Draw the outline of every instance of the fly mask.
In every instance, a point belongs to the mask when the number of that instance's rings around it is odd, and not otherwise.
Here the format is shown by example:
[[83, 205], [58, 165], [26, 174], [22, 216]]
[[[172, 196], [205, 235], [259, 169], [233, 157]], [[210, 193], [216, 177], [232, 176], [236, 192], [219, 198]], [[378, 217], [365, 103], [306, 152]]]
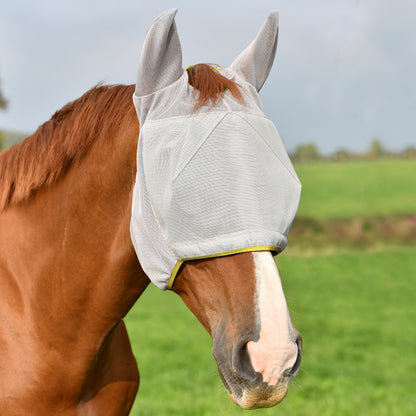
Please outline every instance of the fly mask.
[[243, 99], [240, 103], [227, 90], [218, 104], [194, 110], [196, 92], [189, 83], [187, 71], [182, 68], [182, 51], [174, 19], [177, 10], [169, 10], [155, 20], [149, 29], [143, 46], [135, 92], [133, 98], [140, 124], [140, 134], [137, 153], [137, 175], [133, 193], [131, 227], [131, 237], [142, 268], [154, 284], [162, 289], [171, 288], [182, 263], [187, 260], [229, 255], [241, 252], [266, 250], [278, 253], [287, 245], [287, 236], [298, 207], [301, 185], [274, 124], [265, 117], [258, 93], [271, 69], [277, 45], [278, 18], [276, 13], [270, 14], [256, 38], [237, 58], [229, 68], [220, 70], [222, 75], [238, 83]]

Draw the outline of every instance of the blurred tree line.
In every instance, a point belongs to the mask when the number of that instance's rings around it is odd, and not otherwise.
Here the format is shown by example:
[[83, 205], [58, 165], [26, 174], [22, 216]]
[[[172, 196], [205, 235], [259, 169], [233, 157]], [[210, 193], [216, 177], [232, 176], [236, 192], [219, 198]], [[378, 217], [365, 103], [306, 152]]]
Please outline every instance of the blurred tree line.
[[341, 149], [328, 156], [321, 154], [317, 146], [312, 143], [303, 144], [297, 147], [290, 155], [292, 161], [296, 162], [331, 161], [365, 160], [375, 160], [383, 158], [396, 158], [398, 157], [406, 159], [416, 159], [416, 147], [409, 147], [400, 152], [393, 152], [388, 150], [384, 147], [379, 139], [375, 138], [374, 137], [368, 150], [362, 153], [356, 153], [349, 151], [346, 149]]
[[[2, 93], [1, 84], [1, 77], [0, 80], [0, 110], [2, 110], [6, 109], [7, 105], [7, 102]], [[4, 135], [2, 131], [0, 129], [0, 151], [3, 149]]]

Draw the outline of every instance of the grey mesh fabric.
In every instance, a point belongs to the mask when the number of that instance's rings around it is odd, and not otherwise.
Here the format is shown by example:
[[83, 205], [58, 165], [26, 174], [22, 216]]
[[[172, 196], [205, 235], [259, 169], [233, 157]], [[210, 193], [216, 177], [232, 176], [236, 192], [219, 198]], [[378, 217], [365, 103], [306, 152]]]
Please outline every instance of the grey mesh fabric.
[[[148, 32], [143, 49], [136, 88], [133, 98], [141, 127], [137, 153], [137, 175], [133, 193], [131, 228], [131, 237], [142, 268], [154, 284], [162, 289], [171, 288], [183, 261], [233, 254], [246, 251], [269, 250], [277, 253], [285, 248], [289, 231], [298, 207], [301, 186], [274, 124], [265, 117], [258, 93], [269, 72], [276, 48], [277, 36], [277, 14], [270, 15], [255, 41], [240, 55], [228, 69], [221, 70], [221, 74], [240, 84], [244, 102], [238, 102], [229, 92], [225, 92], [221, 101], [214, 107], [209, 105], [194, 112], [196, 91], [189, 85], [187, 72], [182, 68], [180, 45], [174, 20], [176, 10], [171, 10], [156, 19]], [[264, 43], [257, 39], [268, 39]]]

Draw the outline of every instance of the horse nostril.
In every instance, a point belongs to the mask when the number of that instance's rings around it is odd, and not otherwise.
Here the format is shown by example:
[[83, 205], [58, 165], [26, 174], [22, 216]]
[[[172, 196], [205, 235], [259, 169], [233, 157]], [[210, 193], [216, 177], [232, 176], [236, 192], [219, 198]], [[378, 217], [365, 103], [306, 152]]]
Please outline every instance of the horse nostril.
[[248, 381], [254, 381], [258, 376], [254, 370], [252, 366], [251, 362], [247, 348], [247, 340], [243, 340], [236, 344], [233, 350], [232, 363], [233, 368], [236, 373], [241, 377]]
[[298, 374], [300, 367], [301, 363], [302, 347], [302, 339], [301, 335], [297, 332], [296, 343], [298, 348], [298, 352], [296, 360], [294, 364], [291, 369], [287, 369], [288, 373], [287, 375], [293, 378]]

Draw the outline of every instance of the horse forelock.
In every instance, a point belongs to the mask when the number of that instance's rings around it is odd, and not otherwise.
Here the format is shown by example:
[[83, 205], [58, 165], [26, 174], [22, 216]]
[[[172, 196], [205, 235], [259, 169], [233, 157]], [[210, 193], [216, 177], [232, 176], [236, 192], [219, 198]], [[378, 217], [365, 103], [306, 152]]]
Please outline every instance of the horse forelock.
[[187, 68], [189, 84], [195, 88], [197, 95], [197, 100], [195, 106], [195, 110], [199, 109], [210, 102], [214, 106], [220, 101], [225, 91], [229, 90], [232, 95], [239, 101], [242, 102], [243, 100], [239, 85], [233, 81], [223, 76], [216, 68], [209, 64], [201, 63]]
[[5, 210], [8, 206], [27, 200], [40, 189], [54, 183], [61, 178], [74, 162], [80, 161], [100, 139], [107, 140], [114, 138], [122, 123], [127, 117], [131, 118], [135, 117], [135, 113], [131, 98], [135, 86], [117, 86], [97, 86], [91, 89], [78, 99], [69, 103], [59, 110], [33, 134], [19, 144], [0, 153], [0, 211]]

